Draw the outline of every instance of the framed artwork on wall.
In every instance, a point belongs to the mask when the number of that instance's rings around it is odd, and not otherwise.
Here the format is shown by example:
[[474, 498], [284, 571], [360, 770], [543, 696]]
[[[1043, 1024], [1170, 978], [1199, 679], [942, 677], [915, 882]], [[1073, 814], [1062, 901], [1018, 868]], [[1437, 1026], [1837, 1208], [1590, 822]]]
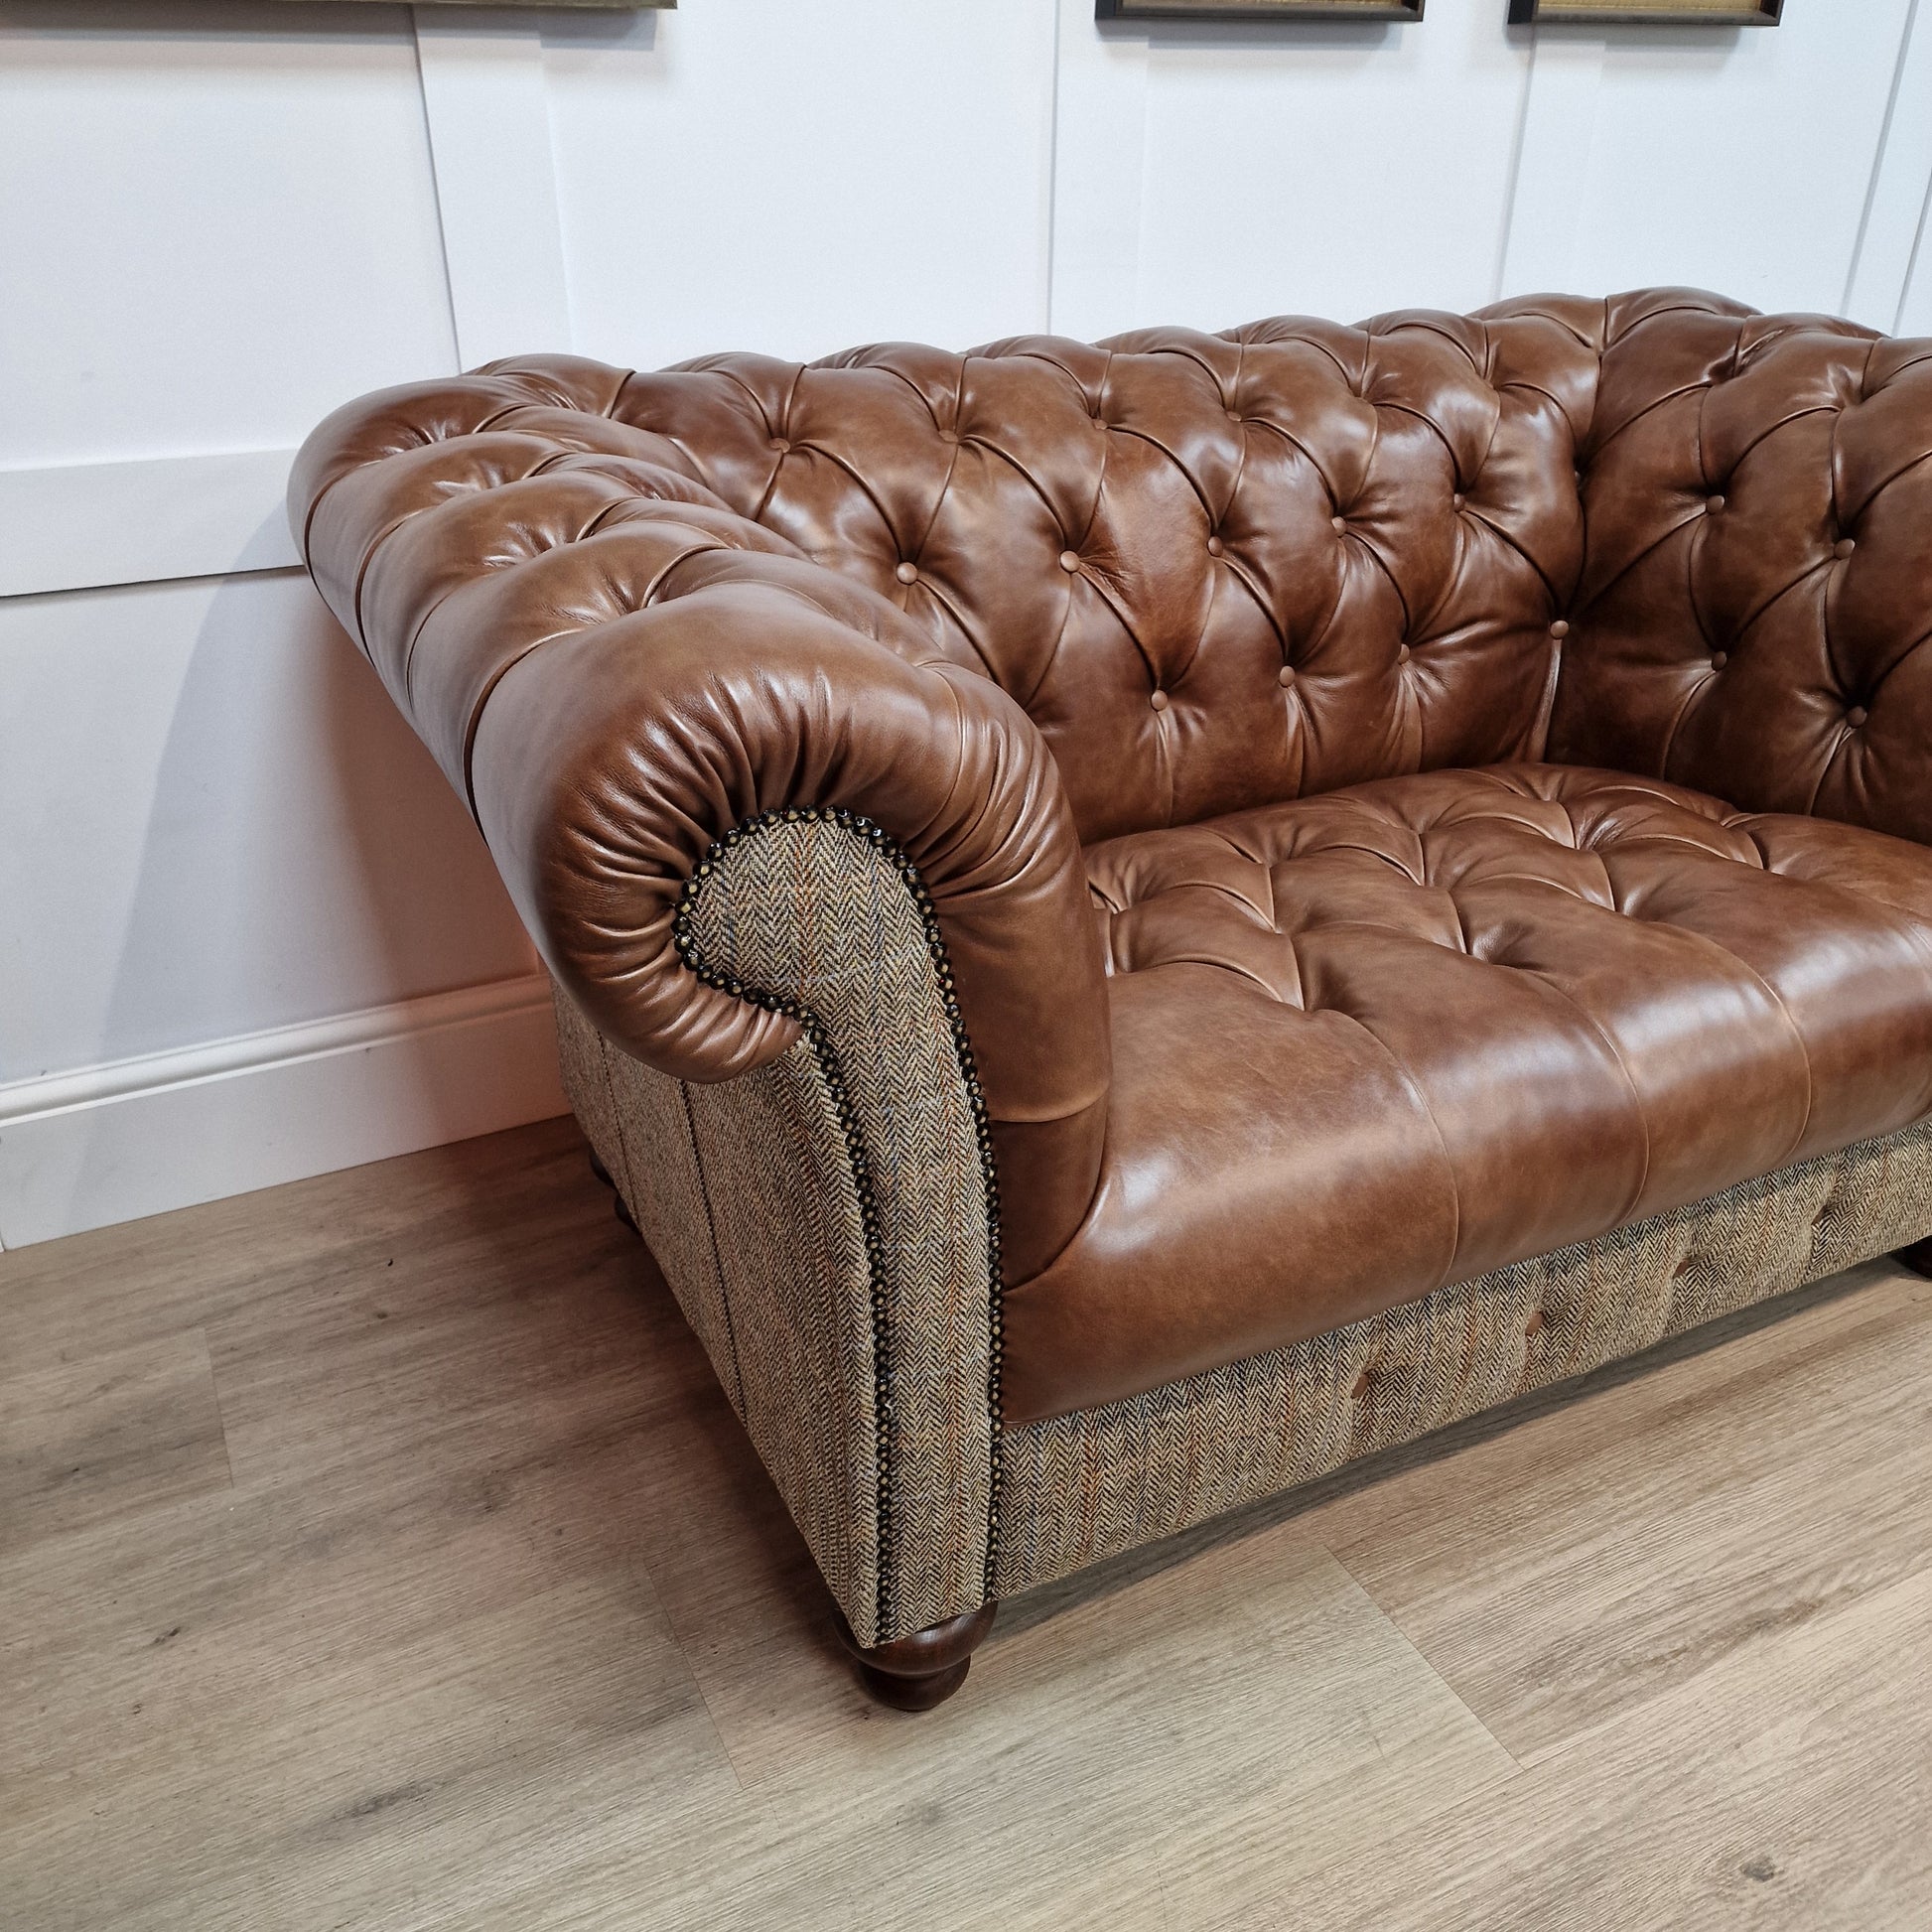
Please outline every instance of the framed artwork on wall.
[[[534, 0], [534, 6], [544, 11], [589, 11], [594, 10], [634, 12], [676, 9], [679, 0]], [[418, 0], [418, 4], [426, 4], [444, 8], [472, 8], [483, 4], [485, 0]]]
[[1423, 16], [1425, 0], [1096, 0], [1096, 19], [1126, 21], [1268, 22], [1294, 20], [1312, 21], [1419, 21]]
[[1510, 0], [1510, 24], [1559, 23], [1649, 25], [1769, 26], [1778, 24], [1783, 0]]

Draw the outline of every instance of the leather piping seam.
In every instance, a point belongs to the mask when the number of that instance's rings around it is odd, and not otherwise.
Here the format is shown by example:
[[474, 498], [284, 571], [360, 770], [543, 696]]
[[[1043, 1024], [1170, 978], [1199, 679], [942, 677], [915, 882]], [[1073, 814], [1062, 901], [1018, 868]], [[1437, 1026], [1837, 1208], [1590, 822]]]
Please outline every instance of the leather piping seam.
[[989, 1311], [988, 1405], [990, 1462], [982, 1601], [991, 1600], [997, 1576], [998, 1536], [1005, 1467], [1002, 1414], [1003, 1283], [998, 1187], [989, 1117], [934, 901], [916, 865], [877, 821], [844, 807], [789, 807], [754, 814], [712, 841], [679, 891], [673, 917], [673, 941], [682, 961], [701, 983], [796, 1022], [826, 1084], [857, 1191], [868, 1267], [874, 1351], [874, 1402], [878, 1565], [875, 1642], [888, 1642], [897, 1605], [893, 1558], [892, 1424], [894, 1414], [891, 1339], [885, 1289], [888, 1272], [870, 1168], [839, 1058], [823, 1021], [803, 1000], [754, 984], [712, 965], [700, 951], [692, 921], [698, 899], [734, 847], [779, 824], [828, 823], [868, 843], [898, 874], [921, 921], [969, 1107], [986, 1203]]

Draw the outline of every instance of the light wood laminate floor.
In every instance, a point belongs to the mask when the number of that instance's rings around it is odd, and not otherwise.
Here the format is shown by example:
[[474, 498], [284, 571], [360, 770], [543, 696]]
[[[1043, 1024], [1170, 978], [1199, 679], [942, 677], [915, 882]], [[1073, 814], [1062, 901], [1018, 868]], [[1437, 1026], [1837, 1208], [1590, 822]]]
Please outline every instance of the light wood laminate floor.
[[0, 1924], [10, 1928], [946, 1928], [1932, 1927], [1932, 1286], [1881, 1263], [1660, 1356], [1009, 1605], [957, 1700], [920, 1719], [866, 1704], [835, 1655], [824, 1590], [662, 1284], [590, 1175], [575, 1128], [560, 1121], [0, 1257]]

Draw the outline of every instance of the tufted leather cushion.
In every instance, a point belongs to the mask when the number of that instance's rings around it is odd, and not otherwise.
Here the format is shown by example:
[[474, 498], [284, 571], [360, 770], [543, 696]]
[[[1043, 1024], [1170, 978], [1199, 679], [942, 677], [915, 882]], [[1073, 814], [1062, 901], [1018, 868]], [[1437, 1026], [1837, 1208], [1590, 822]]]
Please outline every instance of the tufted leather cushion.
[[1146, 330], [1097, 346], [1044, 338], [1016, 339], [964, 355], [899, 345], [859, 350], [807, 367], [740, 354], [625, 379], [612, 414], [675, 444], [725, 501], [892, 601], [953, 661], [980, 665], [1023, 705], [1052, 750], [1084, 838], [1180, 822], [1382, 773], [1519, 756], [1539, 746], [1556, 654], [1551, 626], [1584, 559], [1574, 451], [1589, 425], [1603, 306], [1551, 302], [1470, 318], [1399, 313], [1356, 328], [1288, 317], [1217, 336]]
[[1549, 757], [1668, 776], [1759, 809], [1817, 813], [1932, 839], [1932, 655], [1924, 651], [1932, 614], [1932, 343], [1889, 341], [1828, 317], [1763, 317], [1718, 305], [1645, 308], [1634, 300], [1605, 339], [1595, 406], [1583, 453], [1588, 559], [1578, 585], [1549, 743]]
[[1086, 1224], [1051, 1269], [1007, 1297], [1008, 1418], [1019, 1422], [1106, 1402], [1328, 1328], [1916, 1120], [1932, 1109], [1932, 851], [1872, 832], [1798, 816], [1741, 814], [1700, 793], [1602, 770], [1524, 764], [1411, 776], [1095, 847], [1087, 858], [1110, 973], [1116, 1064], [1104, 1178]]

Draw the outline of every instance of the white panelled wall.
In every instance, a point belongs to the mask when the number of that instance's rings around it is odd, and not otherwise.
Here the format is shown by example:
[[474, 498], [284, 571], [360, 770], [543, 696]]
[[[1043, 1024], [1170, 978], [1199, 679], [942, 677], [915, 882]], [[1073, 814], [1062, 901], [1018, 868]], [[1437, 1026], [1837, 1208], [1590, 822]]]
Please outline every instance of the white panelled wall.
[[607, 15], [214, 0], [0, 0], [0, 1244], [13, 1245], [516, 1123], [560, 1108], [542, 979], [473, 827], [294, 564], [279, 500], [291, 450], [320, 416], [356, 393], [521, 350], [560, 347], [646, 366], [729, 346], [804, 356], [887, 337], [959, 344], [1049, 328], [1086, 338], [1154, 322], [1214, 328], [1285, 311], [1352, 319], [1396, 306], [1473, 307], [1510, 293], [1695, 282], [1764, 307], [1842, 312], [1883, 329], [1932, 334], [1932, 0], [1789, 0], [1777, 30], [1508, 30], [1505, 0], [1432, 0], [1420, 26], [1099, 27], [1087, 0], [683, 0], [679, 12]]

